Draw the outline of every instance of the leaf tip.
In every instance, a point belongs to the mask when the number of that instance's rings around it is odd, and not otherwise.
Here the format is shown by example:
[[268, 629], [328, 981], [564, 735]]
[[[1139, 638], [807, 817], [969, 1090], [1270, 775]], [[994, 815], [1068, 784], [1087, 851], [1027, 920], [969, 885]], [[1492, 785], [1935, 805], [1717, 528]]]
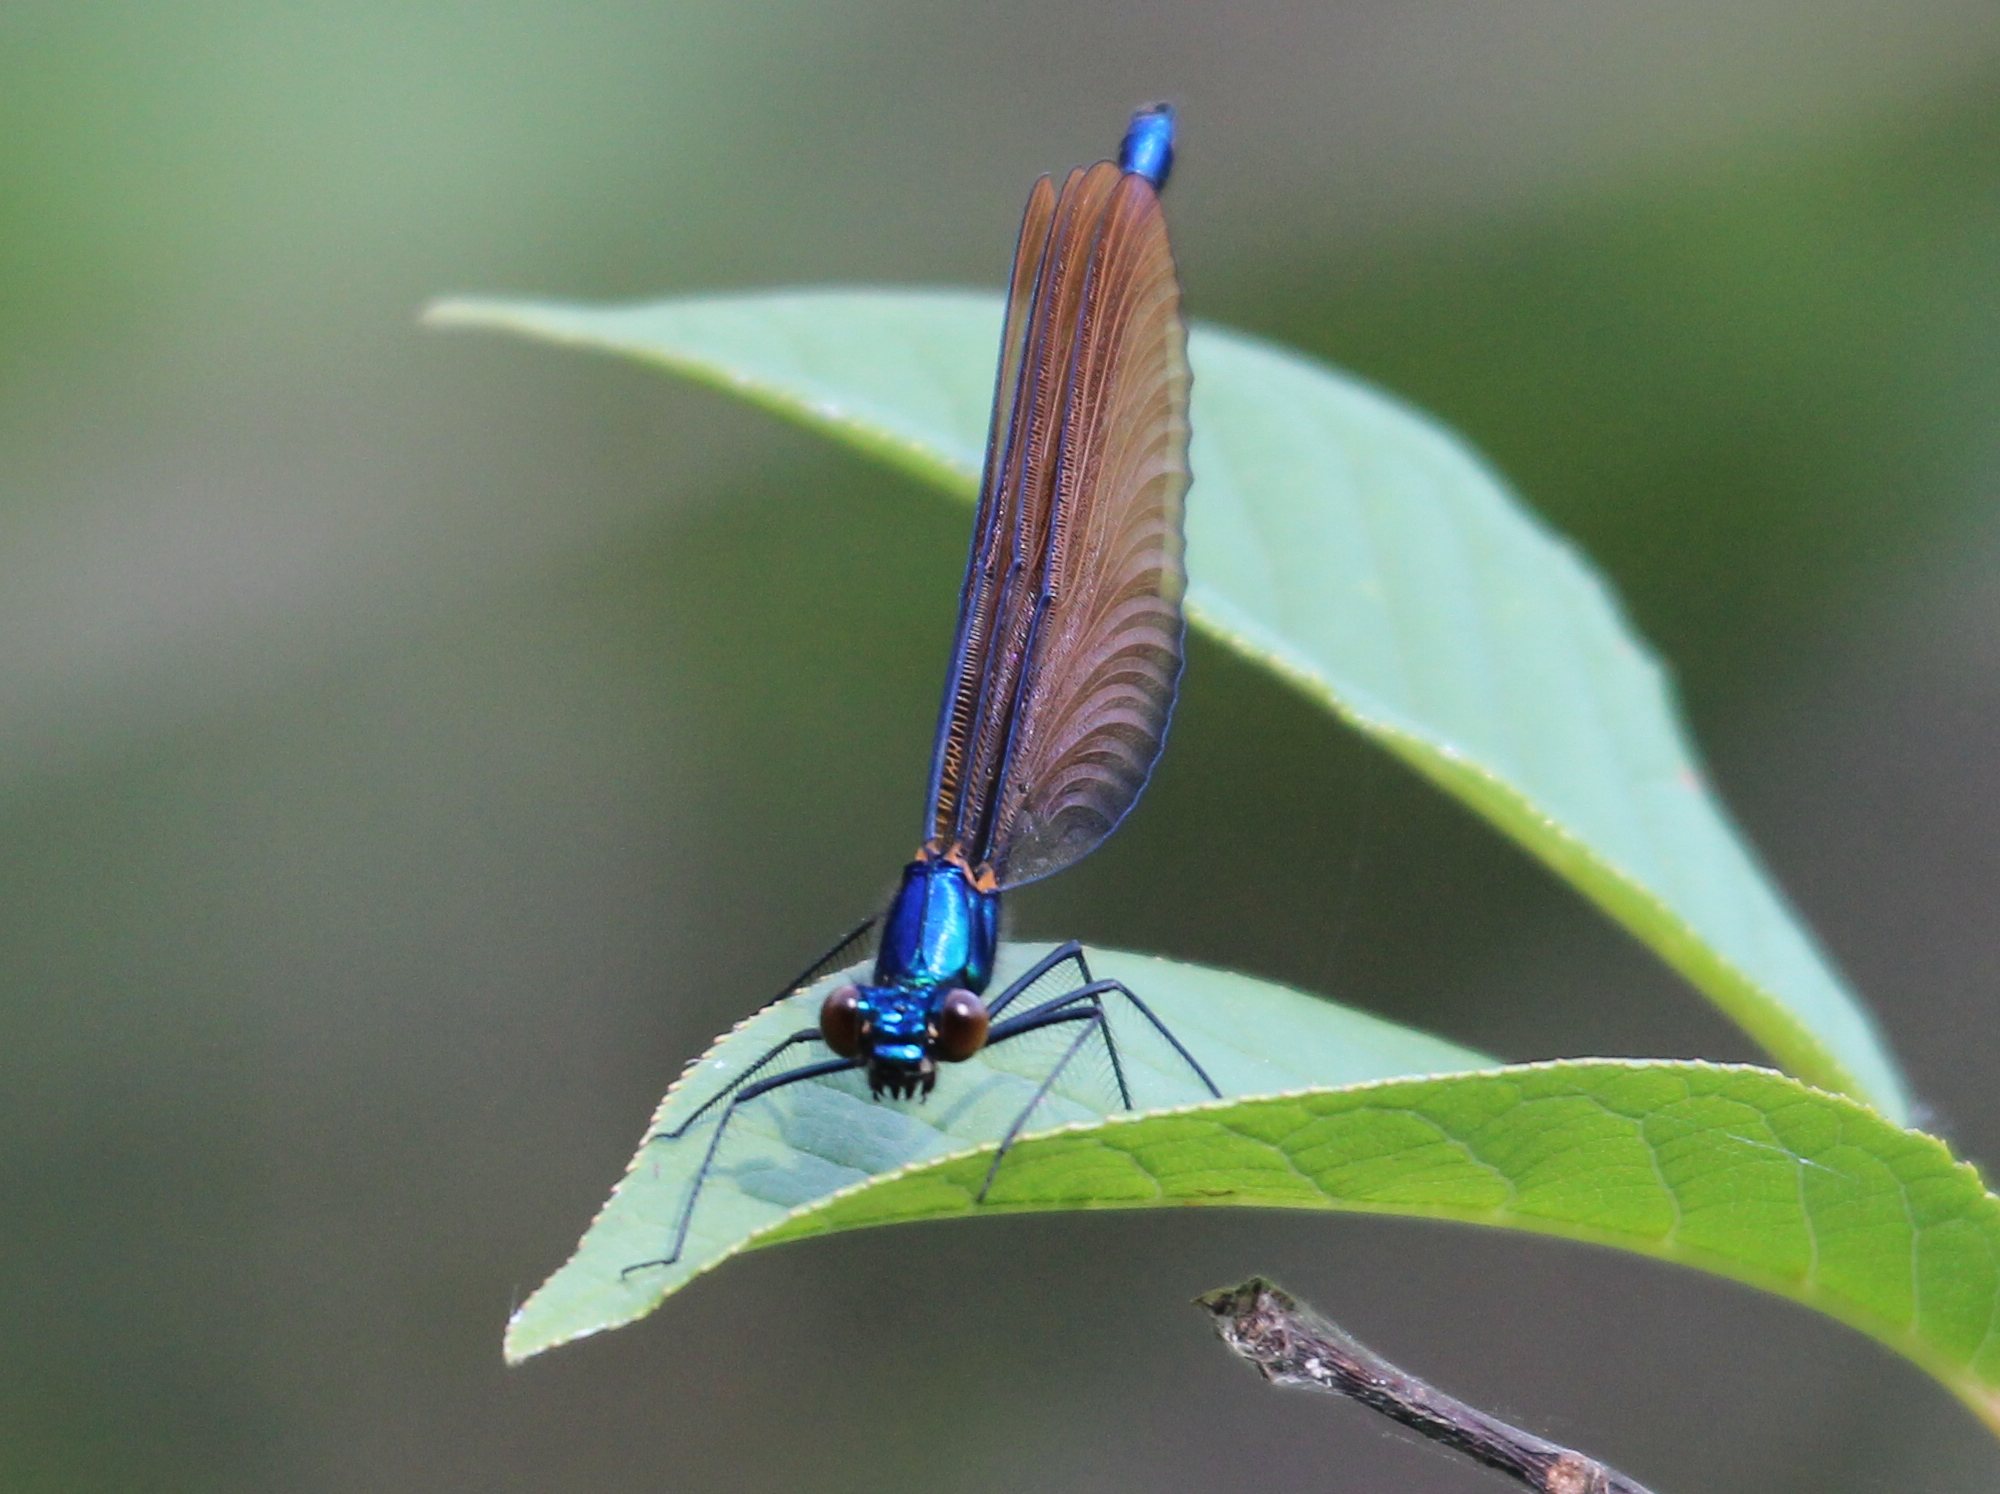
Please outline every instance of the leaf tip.
[[443, 297], [429, 301], [420, 307], [417, 314], [417, 324], [427, 327], [448, 327], [459, 324], [467, 305], [463, 299], [455, 297]]
[[510, 1369], [568, 1340], [562, 1337], [552, 1337], [544, 1330], [538, 1330], [527, 1319], [532, 1300], [509, 1318], [503, 1337], [502, 1346], [503, 1359]]
[[503, 1335], [502, 1348], [504, 1362], [510, 1367], [517, 1366], [541, 1351], [546, 1345], [534, 1341], [522, 1331], [522, 1317], [525, 1307], [510, 1315]]
[[445, 296], [428, 301], [418, 311], [417, 320], [419, 325], [428, 328], [492, 327], [500, 321], [500, 306], [495, 302], [467, 296]]

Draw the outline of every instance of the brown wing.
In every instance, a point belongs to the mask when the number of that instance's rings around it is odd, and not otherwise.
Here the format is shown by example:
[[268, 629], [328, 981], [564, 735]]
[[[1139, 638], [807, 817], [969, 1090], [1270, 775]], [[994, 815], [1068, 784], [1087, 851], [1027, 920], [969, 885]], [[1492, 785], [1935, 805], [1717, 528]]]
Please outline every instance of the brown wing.
[[[990, 865], [1003, 885], [1017, 885], [1068, 865], [1102, 842], [1138, 798], [1162, 746], [1181, 665], [1182, 512], [1187, 482], [1187, 372], [1178, 287], [1157, 194], [1149, 181], [1102, 163], [1071, 175], [1056, 199], [1040, 246], [1031, 239], [1044, 189], [1032, 197], [1017, 258], [987, 481], [961, 605], [960, 633], [935, 756], [931, 834], [973, 863]], [[1028, 315], [1017, 335], [1024, 288]]]
[[1070, 865], [1103, 842], [1139, 798], [1162, 749], [1182, 666], [1189, 373], [1178, 283], [1157, 192], [1142, 176], [1125, 175], [1107, 204], [1089, 275], [1086, 311], [1077, 332], [1046, 573], [1047, 605], [1027, 672], [985, 855], [1004, 885], [1018, 885]]
[[1050, 177], [1042, 176], [1031, 191], [1018, 237], [1001, 348], [985, 467], [961, 597], [960, 612], [933, 756], [928, 835], [948, 841], [953, 840], [964, 795], [965, 770], [980, 700], [1008, 555], [1019, 518], [1020, 490], [1006, 479], [1016, 450], [1015, 425], [1040, 273], [1057, 197]]

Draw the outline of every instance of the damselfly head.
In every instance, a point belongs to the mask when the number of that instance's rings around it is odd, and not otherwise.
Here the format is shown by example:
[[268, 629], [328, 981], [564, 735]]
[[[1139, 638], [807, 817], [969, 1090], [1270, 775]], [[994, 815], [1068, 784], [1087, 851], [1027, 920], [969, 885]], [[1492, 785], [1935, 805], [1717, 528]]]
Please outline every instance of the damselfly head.
[[935, 1083], [935, 1066], [929, 1030], [929, 1001], [919, 992], [897, 988], [871, 987], [864, 990], [862, 1003], [867, 1016], [865, 1042], [869, 1086], [874, 1096], [908, 1099], [928, 1094]]
[[[921, 993], [892, 987], [862, 986], [850, 983], [836, 987], [821, 1003], [820, 1032], [829, 1049], [841, 1058], [863, 1059], [872, 1096], [904, 1100], [927, 1096], [935, 1084], [937, 1057], [969, 1056], [985, 1038], [986, 1012], [973, 993], [955, 990], [948, 995], [935, 1015]], [[950, 1052], [943, 1051], [942, 1042], [949, 1037]]]

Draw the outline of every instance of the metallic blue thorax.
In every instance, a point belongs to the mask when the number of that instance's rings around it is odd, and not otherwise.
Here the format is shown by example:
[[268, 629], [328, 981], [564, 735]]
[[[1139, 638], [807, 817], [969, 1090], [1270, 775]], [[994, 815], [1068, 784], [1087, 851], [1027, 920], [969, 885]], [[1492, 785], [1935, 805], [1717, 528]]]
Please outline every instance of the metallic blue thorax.
[[925, 857], [909, 864], [886, 914], [872, 983], [863, 988], [871, 1089], [899, 1094], [928, 1093], [934, 1072], [931, 1050], [935, 1017], [948, 994], [957, 987], [981, 994], [991, 979], [997, 938], [999, 894], [977, 888], [961, 865]]
[[957, 986], [981, 994], [991, 979], [997, 937], [999, 894], [977, 889], [961, 866], [942, 860], [921, 859], [906, 866], [901, 884], [885, 915], [874, 974], [873, 986], [938, 996]]

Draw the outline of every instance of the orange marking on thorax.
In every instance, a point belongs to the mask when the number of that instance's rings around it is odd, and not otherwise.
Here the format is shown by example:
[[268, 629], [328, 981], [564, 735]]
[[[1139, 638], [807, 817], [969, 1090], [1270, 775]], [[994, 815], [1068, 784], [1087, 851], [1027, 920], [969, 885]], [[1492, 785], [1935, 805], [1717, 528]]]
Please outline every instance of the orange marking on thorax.
[[933, 837], [921, 845], [914, 859], [924, 863], [942, 862], [957, 868], [975, 890], [987, 894], [998, 893], [997, 875], [992, 867], [984, 862], [974, 865], [970, 861], [968, 852], [962, 843], [954, 842], [947, 845], [941, 838]]

